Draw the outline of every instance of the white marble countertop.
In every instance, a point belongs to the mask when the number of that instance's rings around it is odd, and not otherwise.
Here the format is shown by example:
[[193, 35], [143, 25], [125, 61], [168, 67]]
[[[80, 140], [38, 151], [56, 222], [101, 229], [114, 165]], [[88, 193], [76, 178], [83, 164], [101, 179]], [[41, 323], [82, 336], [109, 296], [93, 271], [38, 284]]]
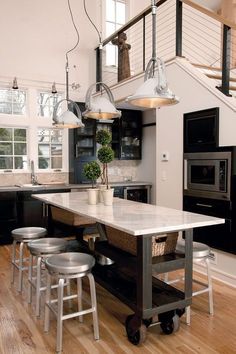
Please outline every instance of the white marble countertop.
[[87, 192], [76, 192], [74, 193], [60, 193], [32, 195], [36, 198], [47, 203], [83, 216], [88, 216], [101, 223], [136, 236], [148, 234], [155, 234], [175, 231], [179, 231], [193, 228], [224, 223], [224, 219], [172, 209], [164, 207], [115, 198], [112, 206], [105, 206], [101, 203], [96, 205], [89, 205], [87, 202]]

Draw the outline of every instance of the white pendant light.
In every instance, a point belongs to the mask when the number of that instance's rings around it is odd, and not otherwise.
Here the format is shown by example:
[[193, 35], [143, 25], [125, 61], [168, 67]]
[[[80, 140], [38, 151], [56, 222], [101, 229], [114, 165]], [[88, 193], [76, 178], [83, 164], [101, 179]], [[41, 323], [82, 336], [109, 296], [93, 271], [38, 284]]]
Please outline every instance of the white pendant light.
[[[98, 82], [90, 86], [86, 94], [86, 98], [85, 103], [86, 111], [83, 112], [82, 115], [88, 118], [91, 118], [100, 120], [104, 120], [116, 118], [120, 118], [121, 116], [121, 112], [115, 108], [113, 95], [108, 86], [101, 82]], [[100, 87], [100, 91], [101, 95], [100, 95], [93, 97], [92, 94], [93, 90], [96, 86], [97, 85], [101, 86]], [[107, 95], [107, 97], [102, 95], [102, 88], [104, 90]]]
[[152, 57], [147, 65], [145, 72], [144, 82], [137, 90], [133, 95], [128, 97], [126, 101], [133, 105], [146, 108], [155, 108], [163, 106], [175, 104], [179, 102], [179, 98], [172, 93], [168, 86], [166, 78], [165, 67], [164, 63], [161, 59], [156, 57], [156, 12], [157, 8], [154, 0], [151, 1], [152, 13]]
[[[117, 110], [115, 106], [113, 95], [111, 91], [107, 85], [102, 82], [101, 76], [101, 72], [99, 74], [99, 81], [91, 85], [87, 91], [85, 101], [85, 106], [86, 110], [81, 114], [85, 117], [99, 120], [105, 120], [117, 118], [121, 118], [121, 111]], [[99, 47], [100, 55], [99, 53], [100, 63], [99, 62], [100, 71], [102, 68], [102, 49], [101, 36], [97, 28], [91, 19], [87, 11], [86, 6], [86, 1], [84, 0], [83, 2], [86, 15], [98, 34], [99, 40]], [[97, 88], [98, 86], [100, 95], [93, 96], [93, 90]], [[106, 92], [106, 96], [102, 95]]]
[[[68, 6], [70, 13], [72, 22], [74, 27], [77, 34], [77, 41], [74, 47], [68, 51], [66, 53], [66, 98], [59, 101], [55, 106], [53, 112], [53, 125], [58, 128], [70, 128], [68, 129], [75, 128], [84, 127], [84, 125], [82, 121], [82, 117], [80, 109], [77, 103], [69, 99], [69, 69], [68, 54], [71, 52], [78, 46], [79, 42], [79, 33], [74, 21], [74, 20], [70, 5], [70, 1], [68, 0]], [[64, 102], [66, 102], [67, 108], [63, 113], [59, 115], [58, 113], [59, 109], [59, 106]], [[75, 111], [76, 115], [72, 112]]]

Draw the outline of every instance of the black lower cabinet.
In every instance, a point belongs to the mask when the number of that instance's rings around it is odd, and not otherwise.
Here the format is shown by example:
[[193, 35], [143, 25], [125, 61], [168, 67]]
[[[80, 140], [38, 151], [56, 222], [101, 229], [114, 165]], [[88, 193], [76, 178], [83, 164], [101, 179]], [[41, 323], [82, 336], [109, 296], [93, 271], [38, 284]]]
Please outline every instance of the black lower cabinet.
[[32, 197], [32, 194], [39, 194], [39, 192], [32, 193], [31, 191], [21, 191], [23, 192], [18, 192], [17, 211], [18, 218], [20, 227], [28, 227], [33, 226], [44, 227], [46, 226], [46, 222], [45, 213], [43, 213], [43, 203], [40, 201]]
[[232, 202], [205, 198], [201, 198], [185, 196], [183, 202], [183, 209], [186, 211], [212, 216], [223, 218], [225, 219], [225, 223], [223, 224], [193, 229], [193, 240], [195, 241], [204, 243], [208, 245], [213, 248], [224, 251], [229, 253], [236, 254], [236, 234], [234, 228], [234, 221]]
[[11, 231], [16, 228], [21, 227], [28, 227], [32, 226], [39, 227], [43, 227], [47, 228], [48, 224], [48, 219], [47, 210], [44, 206], [42, 202], [32, 197], [32, 194], [53, 193], [57, 193], [70, 192], [70, 189], [57, 189], [45, 190], [46, 189], [34, 191], [35, 190], [25, 191], [14, 191], [0, 192], [0, 245], [12, 243]]
[[18, 192], [17, 210], [18, 220], [20, 227], [38, 226], [39, 227], [47, 227], [47, 213], [42, 202], [32, 197], [32, 194], [58, 193], [70, 192], [70, 189], [64, 189], [56, 190], [48, 190], [26, 191]]
[[17, 201], [17, 192], [11, 191], [13, 192], [1, 192], [0, 195], [0, 244], [7, 244], [12, 242], [11, 231], [13, 229], [17, 227], [18, 227], [17, 209], [16, 205]]

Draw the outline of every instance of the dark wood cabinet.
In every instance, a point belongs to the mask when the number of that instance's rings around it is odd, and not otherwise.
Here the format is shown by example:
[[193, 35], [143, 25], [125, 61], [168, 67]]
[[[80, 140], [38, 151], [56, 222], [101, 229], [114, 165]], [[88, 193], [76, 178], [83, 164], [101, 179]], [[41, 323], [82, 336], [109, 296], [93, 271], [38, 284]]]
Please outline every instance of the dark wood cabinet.
[[137, 160], [141, 159], [142, 143], [142, 112], [135, 110], [122, 110], [122, 115], [121, 119], [117, 119], [113, 121], [112, 128], [112, 147], [115, 152], [115, 157], [122, 160]]
[[0, 244], [4, 244], [11, 243], [12, 241], [11, 232], [14, 228], [18, 227], [17, 212], [17, 192], [13, 191], [12, 192], [8, 191], [10, 192], [1, 192], [0, 195]]
[[[101, 129], [108, 129], [112, 135], [112, 147], [115, 153], [115, 158], [123, 160], [141, 160], [142, 140], [142, 111], [122, 109], [122, 117], [119, 119], [115, 119], [113, 121], [99, 121], [94, 119], [84, 118], [82, 120], [86, 127], [74, 129], [69, 131], [69, 183], [85, 183], [89, 182], [83, 174], [83, 168], [84, 164], [97, 159], [96, 155], [99, 147], [96, 141], [96, 132]], [[78, 102], [81, 112], [85, 111], [85, 107], [84, 103]]]
[[31, 191], [19, 191], [17, 201], [17, 211], [18, 223], [20, 227], [36, 226], [47, 227], [47, 212], [42, 202], [32, 197], [32, 194], [56, 193], [70, 192], [69, 188], [61, 189], [56, 189]]

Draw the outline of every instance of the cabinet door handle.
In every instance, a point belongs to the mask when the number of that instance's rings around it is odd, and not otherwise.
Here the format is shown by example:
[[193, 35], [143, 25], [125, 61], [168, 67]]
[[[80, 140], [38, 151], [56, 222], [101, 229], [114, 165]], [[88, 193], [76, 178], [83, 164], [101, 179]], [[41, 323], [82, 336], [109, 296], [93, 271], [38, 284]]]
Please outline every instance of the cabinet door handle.
[[208, 204], [196, 203], [197, 206], [207, 207], [208, 208], [212, 208], [213, 206]]

